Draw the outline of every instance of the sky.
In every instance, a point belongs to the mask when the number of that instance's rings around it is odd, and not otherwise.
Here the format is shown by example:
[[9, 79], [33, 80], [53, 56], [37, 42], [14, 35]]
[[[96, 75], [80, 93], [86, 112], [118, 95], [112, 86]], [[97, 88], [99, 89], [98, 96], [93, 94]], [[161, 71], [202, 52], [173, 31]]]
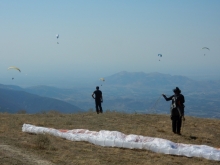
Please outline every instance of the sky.
[[[18, 0], [0, 0], [0, 54], [1, 58], [0, 73], [1, 77], [0, 84], [10, 84], [23, 86], [40, 85], [57, 85], [65, 87], [64, 85], [77, 83], [95, 81], [101, 77], [105, 77], [122, 71], [135, 72], [144, 72], [146, 73], [157, 72], [174, 75], [181, 75], [200, 79], [207, 78], [220, 78], [220, 30], [220, 0], [184, 0], [180, 1], [172, 0], [117, 0], [67, 0], [63, 1], [57, 0]], [[11, 70], [6, 70], [10, 66], [16, 66], [21, 69], [21, 73]], [[162, 58], [157, 56], [162, 53]], [[211, 50], [201, 48], [207, 47]], [[60, 36], [57, 40], [56, 35]]]

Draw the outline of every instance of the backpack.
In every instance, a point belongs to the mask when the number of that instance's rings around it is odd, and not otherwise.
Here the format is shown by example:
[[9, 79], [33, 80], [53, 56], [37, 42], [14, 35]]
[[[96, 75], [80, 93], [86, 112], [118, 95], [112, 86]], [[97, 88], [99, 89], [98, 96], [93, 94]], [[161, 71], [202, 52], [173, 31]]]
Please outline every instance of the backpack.
[[184, 96], [180, 94], [181, 95], [175, 95], [173, 96], [171, 106], [170, 105], [171, 116], [181, 116], [179, 117], [183, 116], [184, 112], [184, 103], [183, 105], [184, 101], [185, 103]]

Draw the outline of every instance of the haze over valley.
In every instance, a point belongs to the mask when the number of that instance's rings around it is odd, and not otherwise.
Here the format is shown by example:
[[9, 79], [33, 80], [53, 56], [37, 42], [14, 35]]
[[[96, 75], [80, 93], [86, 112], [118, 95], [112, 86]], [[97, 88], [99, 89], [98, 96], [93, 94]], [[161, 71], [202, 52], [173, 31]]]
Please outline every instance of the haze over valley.
[[[219, 108], [220, 106], [219, 99], [220, 101], [220, 90], [219, 86], [220, 82], [219, 80], [194, 80], [184, 76], [171, 75], [158, 73], [130, 72], [123, 71], [106, 77], [104, 82], [99, 80], [86, 84], [70, 88], [61, 88], [50, 86], [38, 85], [40, 86], [33, 86], [24, 88], [16, 86], [1, 85], [1, 89], [2, 91], [0, 95], [2, 98], [8, 97], [7, 101], [8, 105], [5, 103], [1, 105], [2, 111], [7, 111], [9, 105], [14, 105], [11, 103], [22, 101], [23, 106], [17, 107], [17, 109], [12, 107], [13, 112], [26, 108], [26, 111], [31, 113], [44, 110], [57, 110], [66, 113], [72, 113], [80, 111], [87, 111], [95, 108], [94, 101], [91, 96], [96, 86], [99, 86], [103, 93], [104, 100], [103, 105], [104, 111], [109, 110], [122, 111], [128, 113], [155, 113], [170, 114], [169, 110], [170, 102], [166, 102], [161, 96], [162, 92], [168, 96], [173, 94], [172, 90], [177, 86], [181, 89], [186, 101], [185, 106], [185, 114], [191, 116], [216, 118], [220, 118]], [[36, 106], [37, 104], [44, 105], [47, 103], [42, 103], [40, 98], [44, 98], [44, 102], [48, 102], [49, 98], [53, 99], [53, 106], [46, 107]], [[71, 106], [67, 107], [60, 106], [61, 102], [77, 107], [71, 110]], [[16, 97], [14, 96], [24, 95], [24, 91], [28, 97]], [[31, 98], [36, 96], [35, 102]]]
[[[131, 113], [158, 113], [169, 114], [170, 103], [161, 98], [162, 92], [168, 96], [172, 94], [172, 89], [178, 86], [182, 91], [186, 99], [185, 107], [186, 115], [191, 115], [203, 117], [219, 117], [219, 107], [220, 53], [219, 44], [220, 14], [219, 9], [220, 1], [172, 1], [168, 3], [164, 1], [102, 1], [98, 0], [90, 1], [51, 1], [8, 1], [2, 0], [0, 4], [1, 25], [0, 50], [1, 61], [0, 70], [1, 79], [0, 106], [2, 112], [8, 111], [14, 113], [23, 110], [30, 114], [42, 111], [55, 110], [66, 113], [95, 109], [94, 102], [91, 95], [98, 84], [103, 93], [104, 100], [103, 105], [104, 110], [113, 110]], [[103, 77], [105, 82], [99, 81]]]

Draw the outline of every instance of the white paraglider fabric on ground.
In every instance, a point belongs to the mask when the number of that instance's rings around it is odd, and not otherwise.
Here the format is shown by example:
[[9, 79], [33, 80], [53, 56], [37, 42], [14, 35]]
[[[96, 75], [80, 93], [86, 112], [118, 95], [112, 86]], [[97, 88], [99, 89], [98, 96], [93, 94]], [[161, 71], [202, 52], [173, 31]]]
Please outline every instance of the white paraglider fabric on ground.
[[73, 141], [86, 141], [96, 145], [104, 146], [109, 147], [116, 147], [132, 149], [143, 149], [152, 151], [157, 153], [161, 153], [174, 155], [178, 155], [190, 157], [201, 157], [206, 159], [220, 161], [220, 149], [215, 148], [205, 145], [197, 145], [177, 143], [164, 139], [144, 136], [131, 134], [127, 135], [117, 131], [112, 131], [102, 130], [98, 132], [94, 131], [90, 131], [85, 129], [61, 130], [50, 128], [40, 127], [28, 124], [23, 124], [22, 131], [25, 132], [39, 134], [43, 134], [45, 133], [59, 137], [61, 137]]

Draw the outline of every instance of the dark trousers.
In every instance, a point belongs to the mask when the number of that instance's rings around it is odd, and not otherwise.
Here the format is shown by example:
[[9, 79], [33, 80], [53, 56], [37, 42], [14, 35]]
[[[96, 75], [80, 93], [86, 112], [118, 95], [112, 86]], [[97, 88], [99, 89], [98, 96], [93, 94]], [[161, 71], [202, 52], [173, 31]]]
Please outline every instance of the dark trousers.
[[96, 101], [98, 100], [95, 101], [96, 107], [96, 111], [97, 113], [102, 112], [100, 113], [104, 112], [102, 110], [101, 101]]
[[181, 117], [177, 116], [174, 116], [171, 118], [172, 122], [172, 131], [175, 133], [180, 133], [181, 129], [182, 121]]

